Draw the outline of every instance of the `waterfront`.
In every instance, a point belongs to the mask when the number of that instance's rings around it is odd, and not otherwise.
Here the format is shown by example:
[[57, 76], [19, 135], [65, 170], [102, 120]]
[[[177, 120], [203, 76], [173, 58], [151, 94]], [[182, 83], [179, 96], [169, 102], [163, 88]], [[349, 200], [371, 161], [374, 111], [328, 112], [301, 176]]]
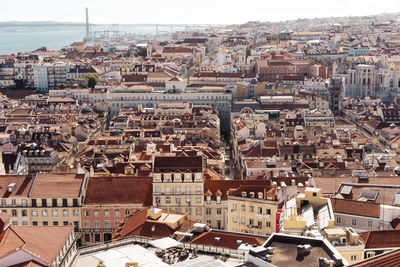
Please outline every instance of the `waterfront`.
[[[31, 51], [41, 47], [45, 46], [51, 49], [59, 49], [73, 42], [81, 41], [85, 35], [85, 29], [84, 25], [56, 25], [50, 26], [37, 25], [33, 26], [20, 26], [0, 27], [0, 54], [9, 54], [24, 51]], [[119, 24], [118, 29], [122, 34], [128, 33], [132, 33], [146, 35], [155, 35], [157, 29], [153, 26], [120, 25]], [[90, 27], [92, 31], [102, 31], [111, 27], [103, 25], [98, 25]], [[159, 28], [159, 32], [170, 32], [171, 28], [164, 26]], [[174, 31], [184, 29], [176, 27], [172, 29]]]

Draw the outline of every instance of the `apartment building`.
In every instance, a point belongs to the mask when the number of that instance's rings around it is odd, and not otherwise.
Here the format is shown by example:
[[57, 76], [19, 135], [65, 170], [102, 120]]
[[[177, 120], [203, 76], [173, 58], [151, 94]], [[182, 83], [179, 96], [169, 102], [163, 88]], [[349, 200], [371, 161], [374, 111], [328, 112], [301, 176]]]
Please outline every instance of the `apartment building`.
[[150, 207], [152, 204], [152, 177], [128, 176], [118, 176], [114, 177], [108, 176], [103, 177], [92, 177], [89, 179], [84, 202], [82, 206], [81, 217], [81, 226], [82, 239], [81, 241], [83, 245], [87, 245], [95, 243], [111, 241], [113, 232], [125, 218], [139, 209], [145, 207]]
[[79, 229], [80, 221], [80, 211], [86, 188], [88, 179], [86, 174], [57, 173], [39, 173], [35, 179], [29, 196], [30, 218], [30, 225], [37, 226], [74, 226], [76, 231]]
[[280, 215], [278, 195], [276, 187], [254, 186], [255, 185], [250, 186], [242, 185], [240, 188], [229, 190], [228, 201], [228, 208], [229, 216], [227, 226], [227, 230], [230, 231], [254, 234], [265, 235], [277, 232], [279, 232], [279, 223]]
[[178, 212], [186, 213], [191, 220], [203, 222], [204, 188], [203, 172], [204, 166], [204, 162], [203, 157], [200, 152], [198, 156], [155, 156], [153, 168], [153, 206], [161, 208], [174, 210]]
[[42, 92], [47, 92], [51, 88], [56, 88], [66, 85], [68, 65], [62, 62], [58, 62], [54, 63], [42, 63], [34, 66], [34, 85], [36, 89]]
[[13, 226], [26, 226], [30, 225], [30, 217], [28, 205], [29, 195], [30, 190], [32, 186], [34, 179], [33, 175], [0, 175], [0, 186], [1, 204], [0, 208], [2, 213], [12, 216], [10, 221]]

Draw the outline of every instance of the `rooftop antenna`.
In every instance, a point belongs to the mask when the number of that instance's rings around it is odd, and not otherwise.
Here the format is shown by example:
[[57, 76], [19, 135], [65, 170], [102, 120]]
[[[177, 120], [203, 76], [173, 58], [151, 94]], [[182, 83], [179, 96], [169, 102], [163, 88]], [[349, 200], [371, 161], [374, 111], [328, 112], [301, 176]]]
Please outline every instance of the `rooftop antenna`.
[[89, 20], [88, 9], [87, 7], [85, 8], [86, 14], [86, 38], [89, 38]]

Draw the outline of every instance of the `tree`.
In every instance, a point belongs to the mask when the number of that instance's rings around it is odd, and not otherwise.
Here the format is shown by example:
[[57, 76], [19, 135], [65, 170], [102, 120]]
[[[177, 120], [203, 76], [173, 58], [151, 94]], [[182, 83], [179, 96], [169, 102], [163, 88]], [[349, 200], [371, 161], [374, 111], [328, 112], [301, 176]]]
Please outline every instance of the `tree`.
[[248, 47], [246, 49], [246, 60], [250, 55], [251, 57], [251, 49], [252, 48]]
[[88, 82], [88, 86], [91, 88], [94, 88], [97, 84], [99, 81], [99, 79], [97, 75], [95, 74], [88, 74], [88, 76], [87, 74], [85, 78]]

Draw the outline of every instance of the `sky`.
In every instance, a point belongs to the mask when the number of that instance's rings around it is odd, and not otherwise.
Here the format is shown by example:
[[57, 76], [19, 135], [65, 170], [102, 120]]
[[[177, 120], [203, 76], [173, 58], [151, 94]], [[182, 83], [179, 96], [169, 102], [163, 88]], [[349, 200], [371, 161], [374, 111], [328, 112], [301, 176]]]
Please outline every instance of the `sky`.
[[90, 22], [107, 24], [116, 23], [122, 24], [127, 23], [155, 23], [166, 24], [170, 23], [183, 24], [238, 24], [250, 21], [280, 21], [307, 18], [339, 16], [355, 16], [372, 15], [387, 12], [400, 12], [399, 0], [195, 0], [72, 0], [64, 1], [58, 0], [0, 0], [0, 21], [60, 21], [85, 22], [84, 8], [88, 6]]

